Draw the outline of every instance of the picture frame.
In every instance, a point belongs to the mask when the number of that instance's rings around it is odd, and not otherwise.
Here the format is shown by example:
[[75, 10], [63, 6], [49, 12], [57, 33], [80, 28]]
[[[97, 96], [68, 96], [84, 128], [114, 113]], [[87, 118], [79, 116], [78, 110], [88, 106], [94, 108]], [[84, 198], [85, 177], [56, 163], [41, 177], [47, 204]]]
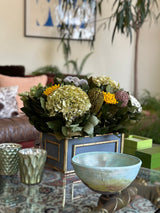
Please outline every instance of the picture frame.
[[[72, 6], [68, 9], [66, 11], [63, 4], [63, 0], [25, 0], [25, 33], [24, 33], [26, 37], [52, 38], [58, 39], [62, 39], [62, 37], [66, 39], [81, 40], [94, 40], [95, 34], [95, 14], [96, 0], [93, 0], [93, 4], [89, 4], [86, 0], [72, 0], [73, 2]], [[61, 26], [65, 24], [65, 29], [61, 35]], [[72, 29], [72, 34], [68, 34], [68, 29]]]

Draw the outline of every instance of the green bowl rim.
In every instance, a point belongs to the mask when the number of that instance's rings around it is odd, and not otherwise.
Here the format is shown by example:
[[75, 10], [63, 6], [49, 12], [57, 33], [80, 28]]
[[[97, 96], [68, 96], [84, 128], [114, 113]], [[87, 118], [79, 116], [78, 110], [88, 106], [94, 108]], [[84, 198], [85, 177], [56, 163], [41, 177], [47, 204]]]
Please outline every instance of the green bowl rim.
[[[109, 169], [115, 170], [120, 169], [137, 167], [139, 164], [141, 167], [142, 163], [141, 159], [138, 158], [138, 157], [127, 154], [115, 152], [110, 152], [100, 151], [96, 151], [94, 152], [90, 152], [80, 153], [74, 156], [73, 156], [71, 161], [73, 166], [74, 166], [74, 164], [79, 166], [81, 167], [88, 168], [92, 168], [100, 170], [111, 170]], [[75, 162], [75, 158], [76, 158], [80, 155], [87, 155], [89, 153], [101, 153], [112, 154], [116, 154], [123, 155], [131, 157], [129, 158], [137, 159], [138, 162], [135, 164], [127, 166], [110, 167], [100, 167], [85, 165], [83, 165], [79, 163]]]

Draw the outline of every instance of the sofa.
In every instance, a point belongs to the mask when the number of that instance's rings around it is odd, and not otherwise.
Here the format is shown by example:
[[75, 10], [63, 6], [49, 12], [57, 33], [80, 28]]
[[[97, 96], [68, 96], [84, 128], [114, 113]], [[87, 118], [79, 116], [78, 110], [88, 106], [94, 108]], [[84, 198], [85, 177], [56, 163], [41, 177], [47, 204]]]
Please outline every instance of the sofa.
[[38, 76], [25, 76], [25, 67], [20, 65], [13, 65], [11, 66], [0, 66], [0, 143], [17, 143], [21, 144], [23, 148], [28, 148], [38, 146], [40, 142], [40, 133], [34, 127], [34, 126], [30, 124], [29, 120], [21, 110], [21, 107], [23, 107], [23, 103], [20, 99], [20, 97], [18, 94], [29, 90], [31, 86], [38, 85], [41, 81], [42, 85], [46, 85], [48, 81], [48, 77], [46, 75]]

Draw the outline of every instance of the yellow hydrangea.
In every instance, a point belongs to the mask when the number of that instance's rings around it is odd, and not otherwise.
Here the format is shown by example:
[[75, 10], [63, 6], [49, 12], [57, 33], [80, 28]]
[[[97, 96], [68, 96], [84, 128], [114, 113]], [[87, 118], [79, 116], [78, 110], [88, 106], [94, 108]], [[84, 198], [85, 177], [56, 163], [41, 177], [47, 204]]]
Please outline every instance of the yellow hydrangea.
[[115, 94], [111, 94], [110, 92], [107, 93], [103, 91], [104, 99], [104, 101], [108, 104], [117, 104], [118, 102], [115, 97]]
[[52, 86], [47, 88], [43, 93], [47, 96], [49, 95], [54, 91], [60, 87], [60, 84], [56, 85], [58, 84], [56, 84]]

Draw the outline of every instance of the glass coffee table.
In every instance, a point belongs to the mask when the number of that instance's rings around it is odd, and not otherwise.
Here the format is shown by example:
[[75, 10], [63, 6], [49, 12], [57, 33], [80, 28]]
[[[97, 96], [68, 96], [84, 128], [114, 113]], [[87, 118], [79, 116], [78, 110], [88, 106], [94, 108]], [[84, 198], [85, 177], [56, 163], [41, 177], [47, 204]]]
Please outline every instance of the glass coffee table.
[[[63, 173], [55, 171], [46, 167], [43, 174], [42, 182], [37, 185], [25, 185], [20, 182], [19, 175], [8, 177], [10, 176], [0, 176], [0, 213], [80, 213], [97, 212], [96, 209], [95, 211], [100, 195], [100, 194], [94, 192], [84, 185], [74, 173], [65, 175]], [[157, 207], [152, 204], [149, 200], [139, 195], [136, 195], [135, 199], [129, 204], [125, 207], [115, 212], [118, 213], [139, 213], [144, 212], [153, 213], [157, 211]], [[143, 182], [144, 180], [144, 185], [151, 186], [160, 186], [160, 171], [145, 169], [147, 168], [141, 168], [138, 177]], [[107, 212], [107, 210], [98, 211], [97, 213]]]

